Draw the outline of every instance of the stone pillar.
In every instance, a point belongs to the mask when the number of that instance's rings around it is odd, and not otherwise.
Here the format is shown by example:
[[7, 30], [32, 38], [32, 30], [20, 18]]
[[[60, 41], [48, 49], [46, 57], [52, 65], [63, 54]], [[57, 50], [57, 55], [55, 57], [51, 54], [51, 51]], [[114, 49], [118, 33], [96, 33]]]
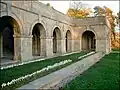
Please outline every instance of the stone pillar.
[[[62, 45], [64, 41], [60, 38], [57, 38], [57, 53], [62, 53]], [[63, 45], [63, 47], [64, 47], [64, 46]]]
[[74, 52], [80, 51], [80, 40], [78, 39], [74, 39]]
[[11, 15], [11, 10], [12, 12], [11, 8], [12, 4], [11, 6], [12, 2], [13, 1], [8, 1], [7, 4], [7, 14], [10, 15]]
[[61, 51], [63, 55], [66, 51], [66, 38], [62, 38], [61, 41]]
[[106, 54], [109, 54], [111, 51], [111, 40], [108, 36], [106, 39]]
[[22, 61], [27, 61], [33, 59], [32, 52], [32, 37], [34, 36], [30, 36], [22, 35], [21, 38], [21, 57]]
[[97, 38], [96, 41], [96, 51], [98, 52], [103, 51], [101, 52], [106, 52], [106, 39], [104, 38]]
[[40, 38], [40, 45], [41, 43], [40, 47], [41, 45], [40, 49], [41, 51], [40, 52], [40, 56], [46, 56], [46, 38]]
[[71, 39], [71, 47], [73, 53], [74, 51], [74, 41], [75, 40]]
[[82, 51], [82, 39], [80, 39], [80, 51]]
[[91, 49], [91, 45], [92, 41], [91, 43], [91, 36], [88, 40], [89, 48], [90, 51]]
[[47, 37], [46, 40], [46, 55], [47, 57], [52, 56], [53, 56], [53, 38], [51, 37]]
[[106, 36], [106, 54], [109, 54], [111, 51], [111, 43], [110, 32], [109, 33], [108, 28], [106, 28], [106, 34], [105, 32]]
[[22, 60], [21, 53], [21, 36], [19, 35], [15, 36], [17, 35], [13, 35], [14, 39], [14, 60], [21, 61]]
[[[67, 52], [72, 52], [72, 39], [70, 38], [67, 39], [67, 37], [65, 41], [67, 40]], [[66, 47], [66, 44], [65, 45]], [[66, 51], [66, 48], [65, 49]]]
[[69, 52], [72, 52], [72, 41], [73, 40], [69, 39]]
[[0, 34], [0, 50], [1, 54], [0, 52], [0, 57], [3, 57], [3, 37], [1, 33]]

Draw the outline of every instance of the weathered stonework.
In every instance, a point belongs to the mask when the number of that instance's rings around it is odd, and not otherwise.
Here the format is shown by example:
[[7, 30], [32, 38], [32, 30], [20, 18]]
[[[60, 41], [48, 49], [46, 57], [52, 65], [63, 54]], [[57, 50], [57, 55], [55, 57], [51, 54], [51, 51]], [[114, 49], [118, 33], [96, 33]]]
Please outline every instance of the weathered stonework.
[[[91, 31], [95, 36], [96, 42], [96, 46], [95, 51], [100, 51], [108, 53], [111, 51], [109, 33], [109, 23], [106, 18], [106, 17], [103, 16], [99, 17], [90, 17], [82, 19], [74, 19], [67, 16], [62, 13], [51, 8], [37, 1], [6, 1], [2, 0], [1, 2], [0, 0], [0, 6], [1, 10], [0, 11], [0, 16], [1, 18], [9, 16], [14, 19], [17, 23], [17, 28], [15, 29], [14, 27], [14, 59], [17, 60], [23, 60], [21, 61], [31, 60], [35, 58], [36, 57], [51, 56], [65, 53], [68, 52], [65, 50], [70, 49], [68, 50], [70, 52], [77, 51], [81, 51], [82, 49], [82, 42], [83, 44], [82, 37], [83, 33], [87, 31]], [[39, 38], [40, 36], [40, 56], [33, 56], [32, 53], [33, 50], [32, 49], [33, 29], [36, 24], [40, 24], [41, 26], [38, 25], [38, 29], [37, 29], [40, 33]], [[58, 52], [54, 53], [53, 52], [53, 46], [56, 45], [54, 42], [53, 44], [53, 38], [54, 34], [57, 39], [55, 42], [57, 42], [56, 50]], [[70, 31], [71, 35], [66, 38], [66, 34], [68, 30]], [[67, 41], [65, 40], [70, 37], [71, 37], [71, 40]], [[55, 28], [57, 28], [60, 30], [55, 30]], [[2, 49], [1, 51], [1, 55], [3, 53]], [[19, 31], [19, 33], [16, 32], [15, 30]], [[54, 30], [56, 32], [53, 34]], [[66, 43], [68, 44], [66, 47]], [[18, 38], [17, 33], [19, 36]], [[2, 45], [1, 48], [3, 48]]]

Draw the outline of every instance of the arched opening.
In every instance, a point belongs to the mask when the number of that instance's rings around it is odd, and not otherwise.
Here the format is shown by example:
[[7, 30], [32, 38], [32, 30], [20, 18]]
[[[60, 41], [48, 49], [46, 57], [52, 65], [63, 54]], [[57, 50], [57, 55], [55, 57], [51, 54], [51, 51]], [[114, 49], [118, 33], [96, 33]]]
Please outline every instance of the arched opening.
[[95, 34], [91, 31], [85, 31], [82, 35], [82, 50], [91, 51], [95, 51], [96, 47], [96, 41]]
[[71, 52], [72, 51], [72, 47], [71, 44], [72, 46], [71, 39], [71, 32], [68, 30], [66, 33], [66, 52]]
[[20, 57], [20, 52], [18, 53], [16, 52], [20, 51], [20, 48], [22, 48], [17, 45], [20, 44], [20, 40], [16, 41], [16, 39], [12, 36], [18, 36], [19, 35], [20, 37], [20, 29], [18, 24], [16, 20], [10, 16], [3, 16], [2, 18], [1, 16], [0, 23], [0, 29], [1, 27], [0, 34], [0, 41], [1, 55], [1, 59], [5, 61], [6, 60], [12, 60], [17, 59], [17, 60], [22, 58], [17, 58], [15, 57]]
[[57, 27], [56, 27], [53, 32], [53, 53], [60, 53], [61, 51], [61, 33], [59, 28]]
[[40, 32], [38, 27], [36, 26], [38, 25], [35, 25], [32, 32], [33, 37], [32, 40], [32, 52], [33, 56], [40, 56], [40, 45], [41, 47], [40, 42]]
[[32, 34], [33, 35], [32, 42], [32, 52], [33, 56], [45, 56], [46, 54], [46, 38], [45, 40], [46, 35], [45, 30], [42, 24], [38, 23], [34, 25], [36, 26], [33, 27]]

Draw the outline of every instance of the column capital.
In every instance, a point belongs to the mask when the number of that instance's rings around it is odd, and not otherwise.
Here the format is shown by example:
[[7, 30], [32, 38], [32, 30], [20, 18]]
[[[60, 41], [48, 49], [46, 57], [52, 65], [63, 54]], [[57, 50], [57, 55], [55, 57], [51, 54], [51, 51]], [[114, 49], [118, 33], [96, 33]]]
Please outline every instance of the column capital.
[[30, 35], [13, 35], [14, 38], [32, 38], [34, 36]]
[[53, 39], [53, 37], [46, 37], [46, 39]]

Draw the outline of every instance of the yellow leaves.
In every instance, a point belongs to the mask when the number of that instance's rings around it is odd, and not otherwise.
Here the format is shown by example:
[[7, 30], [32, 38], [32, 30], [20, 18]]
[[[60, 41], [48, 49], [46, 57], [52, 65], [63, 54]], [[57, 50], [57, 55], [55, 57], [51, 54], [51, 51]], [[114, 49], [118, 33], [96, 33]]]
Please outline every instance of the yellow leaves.
[[95, 16], [104, 16], [102, 15], [106, 16], [110, 24], [111, 28], [110, 33], [111, 31], [111, 34], [115, 37], [114, 31], [115, 25], [115, 16], [113, 15], [113, 11], [109, 8], [105, 6], [103, 7], [97, 6], [94, 8], [95, 12], [93, 13], [97, 15]]
[[90, 8], [85, 8], [78, 10], [69, 8], [68, 12], [67, 13], [68, 16], [78, 18], [83, 18], [88, 16], [92, 11]]
[[70, 8], [67, 13], [68, 16], [73, 17], [75, 16], [75, 10]]
[[103, 8], [99, 8], [98, 11], [98, 15], [101, 16], [105, 14], [105, 12]]
[[112, 13], [112, 10], [111, 9], [106, 7], [106, 13]]

